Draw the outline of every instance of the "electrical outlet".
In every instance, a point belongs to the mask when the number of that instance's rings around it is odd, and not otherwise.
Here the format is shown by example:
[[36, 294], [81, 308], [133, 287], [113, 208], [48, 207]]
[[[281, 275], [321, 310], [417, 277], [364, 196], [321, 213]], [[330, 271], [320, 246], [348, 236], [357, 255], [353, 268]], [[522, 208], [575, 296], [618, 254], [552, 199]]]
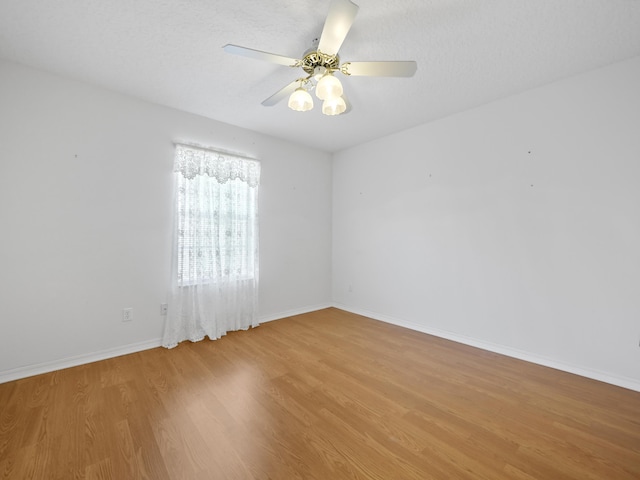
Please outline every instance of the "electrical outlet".
[[125, 308], [123, 309], [122, 320], [124, 322], [129, 322], [133, 320], [133, 308]]
[[162, 316], [167, 315], [168, 309], [168, 304], [166, 303], [162, 303], [160, 307], [160, 312]]

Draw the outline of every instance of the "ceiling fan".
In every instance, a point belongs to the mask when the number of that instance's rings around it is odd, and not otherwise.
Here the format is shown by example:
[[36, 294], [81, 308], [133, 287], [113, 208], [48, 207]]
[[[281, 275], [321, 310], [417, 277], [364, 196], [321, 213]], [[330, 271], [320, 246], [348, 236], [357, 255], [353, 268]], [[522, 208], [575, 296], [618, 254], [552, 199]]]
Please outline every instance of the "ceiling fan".
[[411, 77], [416, 73], [417, 65], [415, 61], [385, 61], [341, 62], [338, 53], [353, 23], [359, 7], [350, 0], [333, 0], [317, 45], [306, 51], [301, 60], [230, 44], [223, 46], [224, 52], [266, 61], [286, 66], [303, 69], [305, 76], [295, 80], [261, 103], [265, 106], [272, 106], [289, 96], [288, 106], [295, 111], [307, 111], [313, 109], [313, 99], [309, 92], [315, 89], [316, 96], [323, 101], [322, 112], [327, 115], [337, 115], [348, 111], [341, 83], [334, 75], [335, 71], [347, 76], [368, 76]]

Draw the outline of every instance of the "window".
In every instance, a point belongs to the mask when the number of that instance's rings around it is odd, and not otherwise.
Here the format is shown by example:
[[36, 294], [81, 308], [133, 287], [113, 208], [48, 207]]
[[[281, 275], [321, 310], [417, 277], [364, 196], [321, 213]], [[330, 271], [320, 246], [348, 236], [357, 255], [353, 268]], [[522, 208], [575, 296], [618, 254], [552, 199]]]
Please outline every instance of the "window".
[[259, 173], [259, 162], [186, 146], [178, 145], [176, 153], [176, 227], [177, 267], [176, 271], [178, 284], [189, 285], [231, 280], [252, 279], [257, 273], [258, 249], [257, 185]]

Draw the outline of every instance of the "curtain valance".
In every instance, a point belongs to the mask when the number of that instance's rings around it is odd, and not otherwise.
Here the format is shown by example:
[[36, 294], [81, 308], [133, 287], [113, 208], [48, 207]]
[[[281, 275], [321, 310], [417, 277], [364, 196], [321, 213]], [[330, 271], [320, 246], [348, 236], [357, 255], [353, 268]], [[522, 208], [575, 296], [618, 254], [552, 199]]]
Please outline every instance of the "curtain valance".
[[238, 179], [255, 188], [259, 183], [260, 173], [260, 162], [226, 153], [185, 145], [177, 144], [174, 166], [174, 172], [178, 172], [188, 179], [192, 179], [199, 175], [205, 175], [215, 178], [221, 185], [230, 180]]

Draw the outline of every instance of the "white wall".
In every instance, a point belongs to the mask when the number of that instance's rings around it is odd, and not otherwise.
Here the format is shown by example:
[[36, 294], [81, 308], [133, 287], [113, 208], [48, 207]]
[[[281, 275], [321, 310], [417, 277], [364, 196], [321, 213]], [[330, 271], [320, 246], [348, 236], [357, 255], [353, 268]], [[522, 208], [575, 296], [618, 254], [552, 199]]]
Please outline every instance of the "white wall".
[[[8, 63], [1, 62], [0, 73], [0, 381], [105, 356], [158, 345], [165, 319], [159, 315], [159, 304], [165, 301], [169, 279], [173, 144], [175, 140], [191, 141], [252, 155], [262, 160], [262, 181], [260, 193], [260, 319], [267, 320], [328, 305], [330, 301], [331, 216], [331, 155], [294, 145], [252, 132]], [[134, 307], [134, 321], [121, 323], [123, 307]]]
[[[325, 306], [330, 303], [388, 321], [640, 389], [640, 187], [640, 58], [636, 58], [338, 153], [331, 164], [329, 155], [248, 131], [0, 61], [0, 381], [158, 344], [163, 325], [158, 306], [164, 301], [169, 273], [172, 141], [188, 140], [254, 155], [262, 160], [260, 314], [262, 321]], [[134, 322], [121, 323], [121, 309], [134, 307]]]
[[333, 300], [338, 306], [377, 318], [640, 390], [640, 66], [640, 57], [557, 83], [334, 154], [333, 183]]

